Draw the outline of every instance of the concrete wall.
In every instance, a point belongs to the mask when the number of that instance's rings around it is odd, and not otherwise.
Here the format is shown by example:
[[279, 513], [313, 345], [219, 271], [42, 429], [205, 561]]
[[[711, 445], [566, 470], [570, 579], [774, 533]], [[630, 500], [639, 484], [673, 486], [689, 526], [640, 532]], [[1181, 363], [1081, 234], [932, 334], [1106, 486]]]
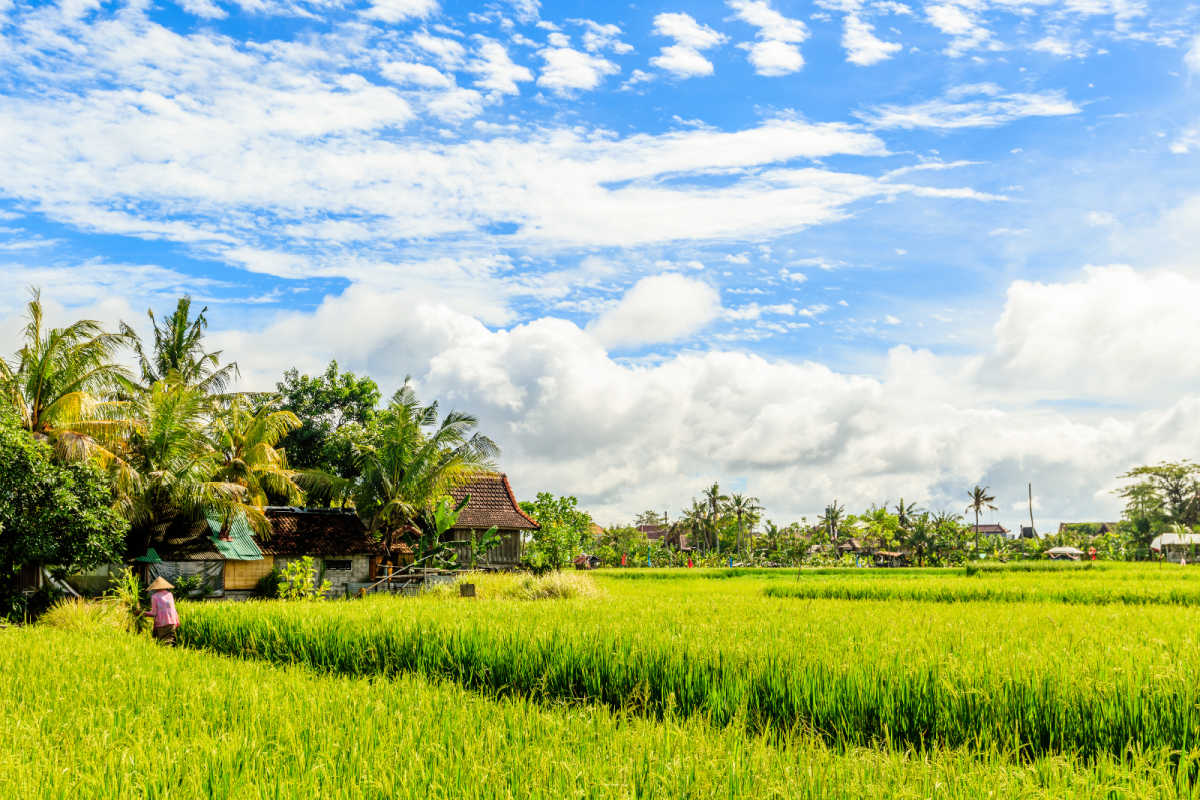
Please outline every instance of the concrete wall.
[[[345, 595], [348, 585], [367, 582], [369, 580], [370, 556], [365, 555], [313, 557], [317, 581], [328, 580], [331, 585], [330, 597], [341, 597]], [[299, 560], [299, 557], [275, 556], [275, 566], [282, 571], [290, 561]], [[337, 561], [349, 561], [351, 568], [347, 570], [328, 569], [327, 563]]]

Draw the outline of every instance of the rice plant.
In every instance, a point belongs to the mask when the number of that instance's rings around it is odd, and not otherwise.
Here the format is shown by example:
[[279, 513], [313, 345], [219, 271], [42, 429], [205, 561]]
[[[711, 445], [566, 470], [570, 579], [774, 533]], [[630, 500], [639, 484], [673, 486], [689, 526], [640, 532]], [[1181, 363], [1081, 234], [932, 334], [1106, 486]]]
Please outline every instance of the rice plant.
[[[695, 717], [710, 724], [763, 730], [811, 732], [838, 746], [880, 746], [899, 750], [966, 747], [1032, 754], [1119, 755], [1130, 749], [1189, 751], [1200, 741], [1200, 708], [1194, 700], [1200, 680], [1200, 611], [1189, 606], [1040, 603], [797, 600], [784, 602], [762, 596], [775, 578], [709, 581], [608, 581], [603, 601], [580, 599], [553, 603], [461, 602], [456, 598], [380, 598], [322, 605], [257, 603], [186, 606], [180, 640], [190, 646], [347, 675], [388, 676], [410, 673], [447, 680], [494, 695], [596, 704], [645, 715]], [[1058, 576], [1022, 575], [1008, 579], [1058, 581]]]
[[242, 800], [313, 797], [329, 800], [414, 800], [555, 798], [808, 798], [812, 800], [874, 798], [1169, 798], [1197, 796], [1169, 758], [1153, 752], [1131, 752], [1120, 758], [1101, 757], [1086, 765], [1065, 756], [1032, 757], [1021, 762], [1002, 750], [931, 749], [925, 752], [833, 746], [811, 736], [761, 737], [736, 726], [715, 728], [696, 718], [644, 719], [594, 708], [546, 707], [523, 699], [490, 700], [455, 686], [404, 675], [393, 681], [344, 679], [180, 649], [160, 649], [142, 638], [31, 628], [0, 632], [0, 796], [36, 800], [67, 798], [222, 798]]

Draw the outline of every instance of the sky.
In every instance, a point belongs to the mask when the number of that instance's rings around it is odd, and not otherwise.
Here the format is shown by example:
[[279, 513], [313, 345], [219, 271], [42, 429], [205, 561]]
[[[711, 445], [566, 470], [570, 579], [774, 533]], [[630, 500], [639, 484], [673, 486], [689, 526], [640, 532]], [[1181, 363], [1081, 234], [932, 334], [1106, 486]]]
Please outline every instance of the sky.
[[852, 510], [899, 500], [961, 513], [973, 484], [990, 486], [1000, 508], [987, 518], [1013, 528], [1027, 520], [1030, 482], [1038, 528], [1119, 516], [1118, 475], [1135, 465], [1200, 455], [1200, 6], [1154, 0], [734, 0], [689, 3], [459, 2], [432, 0], [206, 0], [36, 3], [0, 0], [0, 352], [16, 350], [28, 288], [40, 288], [56, 322], [85, 317], [147, 329], [146, 309], [167, 312], [182, 293], [208, 306], [211, 343], [240, 364], [242, 389], [271, 389], [289, 366], [316, 373], [330, 360], [374, 377], [388, 394], [410, 374], [423, 398], [477, 414], [519, 496], [571, 493], [605, 525], [650, 508], [677, 516], [708, 483], [756, 496], [777, 523], [815, 517], [835, 498]]

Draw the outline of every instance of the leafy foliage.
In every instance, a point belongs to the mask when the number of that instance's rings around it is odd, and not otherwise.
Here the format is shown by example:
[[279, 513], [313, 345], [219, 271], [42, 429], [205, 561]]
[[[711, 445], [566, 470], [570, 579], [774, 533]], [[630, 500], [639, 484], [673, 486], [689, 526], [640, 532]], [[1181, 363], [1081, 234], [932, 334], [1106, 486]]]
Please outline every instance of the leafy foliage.
[[525, 557], [530, 566], [537, 570], [558, 570], [568, 566], [573, 558], [581, 552], [585, 542], [589, 539], [592, 521], [590, 515], [578, 508], [578, 500], [573, 496], [558, 497], [546, 492], [539, 492], [534, 502], [520, 502], [521, 509], [539, 523], [540, 528], [531, 534], [531, 539], [525, 550]]
[[[299, 427], [289, 432], [279, 445], [287, 452], [290, 463], [298, 470], [316, 470], [350, 481], [360, 473], [355, 448], [364, 442], [376, 414], [381, 395], [378, 386], [371, 378], [340, 370], [336, 361], [331, 361], [324, 373], [313, 376], [302, 374], [294, 368], [286, 371], [282, 381], [277, 383], [280, 407], [293, 413], [300, 422]], [[333, 492], [314, 493], [314, 498], [327, 501], [333, 499]]]
[[61, 573], [87, 570], [118, 558], [129, 524], [112, 509], [113, 489], [99, 468], [87, 463], [58, 463], [47, 445], [31, 438], [10, 415], [0, 415], [0, 588], [9, 583], [24, 565], [49, 565]]
[[318, 583], [314, 560], [310, 555], [301, 558], [289, 560], [281, 571], [278, 586], [278, 598], [285, 600], [312, 600], [325, 598], [331, 589], [331, 584], [327, 579]]
[[221, 351], [204, 352], [203, 336], [208, 324], [206, 316], [207, 307], [202, 308], [195, 318], [191, 318], [191, 297], [185, 296], [178, 299], [174, 312], [160, 321], [151, 310], [147, 312], [153, 328], [153, 347], [148, 353], [134, 330], [127, 325], [122, 324], [122, 333], [131, 344], [138, 359], [144, 388], [160, 381], [180, 382], [204, 394], [221, 394], [239, 374], [236, 362], [221, 365]]

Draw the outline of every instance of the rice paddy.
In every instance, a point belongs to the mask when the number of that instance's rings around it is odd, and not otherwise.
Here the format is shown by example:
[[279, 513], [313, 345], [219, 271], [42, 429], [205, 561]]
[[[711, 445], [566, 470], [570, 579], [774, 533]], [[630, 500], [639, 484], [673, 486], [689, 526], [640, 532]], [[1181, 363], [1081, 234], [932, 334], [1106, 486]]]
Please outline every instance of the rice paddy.
[[836, 748], [804, 735], [772, 740], [733, 727], [715, 728], [695, 719], [650, 720], [589, 707], [547, 706], [522, 699], [491, 700], [454, 685], [403, 675], [387, 681], [343, 678], [191, 651], [159, 649], [145, 638], [116, 633], [82, 633], [41, 628], [0, 632], [0, 784], [0, 796], [27, 799], [58, 798], [290, 798], [436, 800], [443, 798], [928, 798], [1168, 798], [1195, 795], [1168, 760], [1102, 759], [1086, 766], [1059, 755], [1018, 762], [1004, 753], [943, 750], [921, 753], [869, 748]]
[[[790, 579], [753, 576], [724, 580], [624, 581], [599, 578], [607, 590], [602, 598], [530, 603], [503, 599], [473, 601], [456, 597], [370, 598], [361, 602], [296, 606], [265, 603], [189, 606], [180, 639], [187, 645], [276, 663], [303, 664], [321, 672], [363, 676], [413, 674], [447, 680], [484, 693], [598, 705], [655, 716], [694, 716], [716, 726], [740, 725], [752, 731], [808, 731], [835, 745], [902, 748], [969, 747], [1033, 754], [1065, 753], [1085, 758], [1129, 750], [1189, 751], [1199, 743], [1200, 617], [1193, 609], [1157, 605], [967, 602], [954, 604], [899, 600], [776, 599], [764, 596], [764, 590], [797, 584]], [[1038, 575], [1004, 575], [1003, 580], [1038, 581]], [[1158, 591], [1154, 575], [1146, 571], [1147, 592]], [[899, 576], [893, 580], [921, 584], [914, 578]], [[818, 578], [835, 586], [843, 578]]]
[[[23, 787], [20, 797], [934, 797], [1200, 797], [1200, 607], [1141, 599], [1195, 591], [1200, 574], [1174, 565], [1074, 565], [1043, 570], [633, 571], [561, 576], [538, 582], [519, 577], [475, 576], [476, 598], [447, 589], [423, 595], [337, 602], [182, 603], [181, 650], [170, 651], [118, 630], [95, 609], [66, 605], [50, 618], [61, 627], [0, 631], [0, 787]], [[167, 760], [153, 758], [146, 718], [166, 721], [154, 736], [174, 754]], [[866, 599], [795, 595], [804, 591], [833, 592], [874, 592]]]

